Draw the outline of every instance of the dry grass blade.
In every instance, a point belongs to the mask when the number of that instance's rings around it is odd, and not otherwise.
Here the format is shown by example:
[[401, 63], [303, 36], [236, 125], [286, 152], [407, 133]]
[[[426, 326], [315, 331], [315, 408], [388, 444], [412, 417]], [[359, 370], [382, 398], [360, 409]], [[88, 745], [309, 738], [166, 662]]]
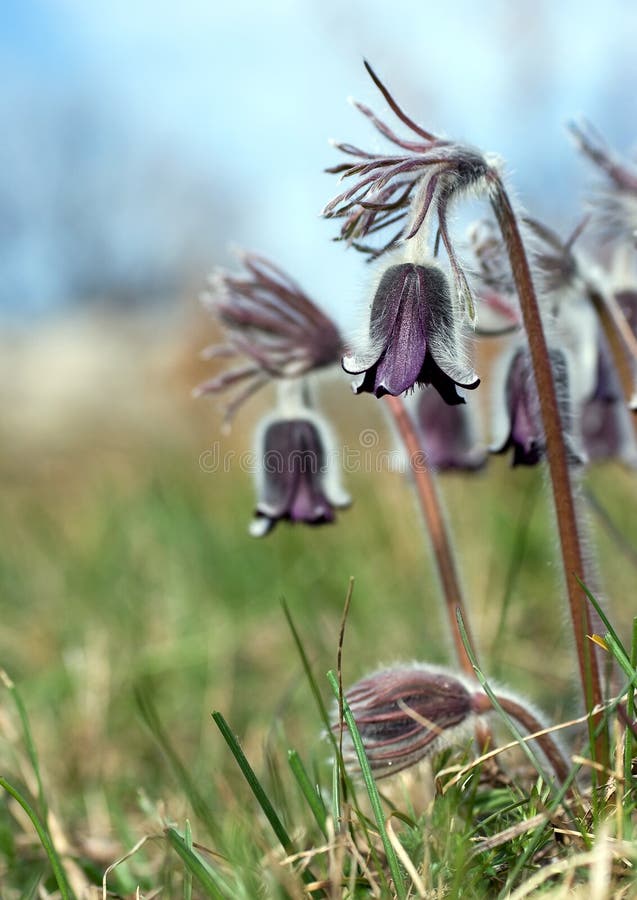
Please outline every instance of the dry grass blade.
[[619, 896], [613, 892], [611, 881], [611, 865], [613, 860], [625, 854], [635, 856], [635, 847], [631, 844], [612, 844], [605, 834], [600, 834], [593, 849], [582, 853], [574, 854], [545, 866], [529, 878], [515, 891], [511, 894], [509, 900], [523, 900], [555, 876], [570, 873], [581, 867], [589, 867], [591, 874], [587, 896], [591, 900], [605, 900], [612, 896]]
[[386, 827], [388, 836], [400, 861], [412, 880], [412, 883], [418, 896], [425, 899], [428, 895], [427, 890], [417, 870], [395, 832], [391, 821], [393, 814], [386, 820]]
[[107, 900], [107, 895], [108, 891], [107, 886], [107, 881], [108, 877], [117, 867], [137, 853], [145, 844], [149, 840], [156, 836], [152, 835], [144, 835], [132, 848], [107, 867], [103, 874], [102, 883], [102, 900]]
[[[521, 742], [516, 739], [483, 754], [461, 768], [444, 769], [437, 773], [437, 778], [452, 771], [457, 772], [450, 781], [445, 783], [443, 790], [443, 794], [457, 784], [473, 770], [484, 762], [518, 746]], [[587, 722], [589, 718], [588, 714], [541, 730], [525, 736], [521, 740], [526, 743], [532, 741], [545, 734], [550, 734]], [[599, 713], [612, 706], [612, 702], [595, 708], [594, 713]]]
[[496, 848], [537, 827], [549, 818], [546, 813], [538, 813], [538, 814], [522, 821], [486, 839], [476, 839], [475, 852], [479, 853]]

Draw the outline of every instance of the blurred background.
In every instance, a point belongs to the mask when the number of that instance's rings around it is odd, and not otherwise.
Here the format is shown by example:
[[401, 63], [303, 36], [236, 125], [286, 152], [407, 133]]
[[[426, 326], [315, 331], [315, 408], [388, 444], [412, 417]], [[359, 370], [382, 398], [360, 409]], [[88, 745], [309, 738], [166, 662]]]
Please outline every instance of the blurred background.
[[[167, 796], [162, 759], [134, 712], [133, 687], [145, 684], [193, 772], [207, 780], [222, 752], [208, 713], [220, 706], [255, 754], [276, 709], [297, 738], [313, 749], [320, 726], [306, 709], [293, 647], [279, 605], [285, 596], [301, 631], [311, 636], [318, 675], [333, 664], [340, 614], [349, 576], [357, 577], [345, 659], [348, 680], [383, 662], [419, 656], [445, 661], [436, 587], [408, 484], [399, 474], [352, 472], [346, 483], [356, 502], [331, 529], [279, 528], [263, 543], [246, 537], [253, 503], [252, 478], [245, 471], [205, 472], [199, 458], [212, 448], [251, 450], [253, 425], [269, 402], [265, 395], [242, 410], [230, 436], [220, 435], [221, 414], [216, 404], [191, 398], [191, 389], [216, 369], [199, 361], [197, 352], [216, 338], [196, 299], [215, 264], [232, 265], [232, 245], [258, 250], [284, 266], [347, 330], [354, 326], [369, 277], [360, 258], [330, 240], [337, 229], [318, 214], [337, 186], [322, 170], [338, 160], [328, 137], [374, 148], [383, 142], [345, 99], [352, 94], [385, 116], [387, 109], [362, 68], [366, 57], [416, 121], [503, 155], [523, 207], [564, 233], [576, 224], [591, 179], [565, 134], [565, 121], [585, 114], [620, 150], [632, 146], [637, 118], [637, 5], [620, 0], [596, 2], [361, 2], [163, 0], [4, 0], [0, 28], [0, 233], [1, 419], [0, 664], [21, 685], [59, 802], [97, 833], [108, 833], [114, 808], [131, 809], [140, 784], [154, 796]], [[570, 712], [572, 671], [546, 665], [566, 647], [541, 472], [511, 472], [500, 458], [471, 481], [452, 475], [444, 485], [487, 669], [559, 715]], [[362, 429], [377, 428], [380, 450], [392, 446], [376, 403], [352, 396], [337, 372], [321, 384], [322, 398], [344, 440], [356, 448]], [[629, 551], [593, 516], [618, 626], [627, 628], [634, 578]], [[636, 525], [625, 496], [635, 497], [632, 476], [612, 466], [593, 471], [589, 482], [604, 499], [625, 542], [637, 542]]]

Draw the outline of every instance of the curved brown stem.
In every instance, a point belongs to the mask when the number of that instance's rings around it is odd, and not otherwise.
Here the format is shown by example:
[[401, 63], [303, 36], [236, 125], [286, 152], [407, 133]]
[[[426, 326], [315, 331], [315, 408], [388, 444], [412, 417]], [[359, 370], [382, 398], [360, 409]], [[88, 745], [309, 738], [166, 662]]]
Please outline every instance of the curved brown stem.
[[[495, 695], [495, 698], [506, 714], [522, 727], [528, 735], [538, 735], [534, 737], [558, 779], [563, 785], [570, 776], [570, 766], [550, 733], [539, 734], [545, 731], [545, 727], [524, 705], [506, 696]], [[476, 710], [481, 713], [487, 712], [493, 709], [491, 702], [485, 694], [477, 694], [473, 699]]]
[[[529, 265], [516, 218], [506, 191], [497, 172], [491, 168], [489, 175], [491, 193], [490, 198], [507, 250], [518, 294], [538, 392], [547, 450], [547, 456], [550, 474], [570, 611], [586, 710], [590, 713], [596, 705], [602, 705], [602, 695], [597, 657], [587, 636], [591, 633], [591, 618], [588, 600], [579, 582], [585, 582], [585, 568], [570, 474], [549, 354]], [[608, 729], [603, 729], [594, 739], [596, 761], [607, 767], [609, 758]], [[592, 738], [598, 719], [591, 717], [590, 732]]]
[[634, 334], [628, 321], [617, 300], [613, 294], [605, 294], [602, 299], [607, 312], [613, 323], [615, 329], [623, 344], [625, 352], [634, 363], [637, 363], [637, 338]]
[[475, 676], [473, 666], [466, 652], [459, 629], [455, 610], [460, 609], [465, 626], [471, 645], [475, 646], [469, 628], [469, 623], [458, 576], [452, 546], [433, 475], [427, 465], [420, 441], [410, 416], [400, 398], [387, 395], [386, 403], [402, 438], [408, 454], [422, 511], [424, 515], [443, 592], [446, 611], [458, 661], [461, 667], [473, 680]]

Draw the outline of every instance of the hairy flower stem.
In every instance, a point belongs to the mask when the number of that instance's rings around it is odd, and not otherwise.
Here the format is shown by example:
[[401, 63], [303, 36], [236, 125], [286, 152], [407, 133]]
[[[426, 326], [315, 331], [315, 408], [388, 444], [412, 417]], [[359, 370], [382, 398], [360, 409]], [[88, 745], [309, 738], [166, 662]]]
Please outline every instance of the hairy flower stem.
[[468, 619], [457, 572], [450, 536], [447, 528], [434, 478], [426, 463], [420, 441], [411, 418], [401, 398], [388, 395], [385, 400], [402, 438], [408, 454], [421, 507], [424, 515], [443, 592], [446, 611], [459, 665], [473, 680], [474, 669], [465, 649], [458, 625], [456, 611], [459, 607], [469, 636], [471, 645], [475, 646], [471, 637], [467, 623]]
[[[576, 513], [576, 509], [555, 388], [547, 345], [528, 260], [516, 217], [505, 189], [496, 171], [491, 169], [488, 174], [491, 189], [490, 198], [507, 250], [518, 294], [538, 392], [545, 436], [550, 474], [571, 618], [586, 709], [589, 714], [603, 702], [597, 657], [587, 635], [591, 634], [591, 615], [588, 601], [580, 583], [586, 581], [586, 572]], [[608, 767], [609, 755], [608, 730], [604, 728], [591, 740], [597, 762]], [[599, 717], [590, 717], [589, 732], [592, 738]]]

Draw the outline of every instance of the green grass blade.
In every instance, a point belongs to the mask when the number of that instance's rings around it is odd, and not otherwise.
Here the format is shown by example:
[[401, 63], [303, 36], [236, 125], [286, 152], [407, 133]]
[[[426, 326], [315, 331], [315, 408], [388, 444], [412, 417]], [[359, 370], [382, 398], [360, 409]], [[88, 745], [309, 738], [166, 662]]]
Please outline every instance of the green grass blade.
[[213, 900], [232, 900], [232, 893], [228, 891], [228, 887], [220, 877], [200, 855], [193, 849], [191, 837], [181, 835], [175, 828], [168, 827], [165, 833], [171, 845], [181, 858], [186, 868], [187, 876], [196, 878], [200, 885]]
[[44, 871], [40, 871], [33, 876], [30, 882], [20, 895], [20, 900], [33, 900], [37, 897], [40, 884], [44, 875]]
[[637, 677], [637, 673], [622, 645], [619, 644], [614, 634], [609, 631], [603, 636], [609, 650], [621, 668], [627, 676], [630, 683], [633, 683]]
[[296, 750], [288, 750], [288, 761], [293, 774], [306, 801], [323, 835], [327, 838], [326, 820], [327, 815], [322, 798], [315, 788], [310, 779], [299, 755]]
[[[509, 870], [506, 882], [498, 897], [504, 900], [509, 897], [518, 876], [530, 861], [536, 852], [542, 839], [543, 833], [550, 824], [550, 818], [556, 812], [574, 783], [581, 769], [581, 765], [576, 765], [546, 810], [547, 821], [529, 833], [527, 842], [524, 850], [519, 856], [514, 867]], [[585, 847], [589, 850], [592, 845], [587, 833], [586, 826], [582, 823], [581, 828], [577, 822]]]
[[325, 702], [324, 702], [317, 682], [314, 676], [301, 638], [292, 618], [290, 611], [285, 600], [282, 600], [282, 607], [296, 647], [299, 654], [306, 677], [308, 681], [311, 692], [315, 700], [319, 713], [322, 722], [328, 737], [331, 741], [336, 751], [336, 745], [335, 738], [331, 730], [330, 717]]
[[231, 730], [222, 714], [216, 711], [212, 713], [212, 717], [234, 756], [244, 776], [283, 848], [288, 854], [295, 852], [294, 845], [285, 828], [242, 750], [237, 739]]
[[529, 760], [531, 764], [542, 777], [546, 785], [550, 788], [553, 780], [547, 773], [539, 758], [527, 741], [524, 740], [524, 736], [510, 716], [504, 710], [492, 690], [479, 666], [473, 649], [470, 645], [468, 637], [461, 612], [457, 608], [456, 615], [463, 644], [473, 667], [478, 681], [485, 692], [494, 708], [498, 713]]
[[588, 599], [595, 609], [608, 632], [613, 636], [617, 645], [622, 648], [625, 657], [628, 658], [620, 640], [599, 602], [583, 582], [577, 577], [578, 582]]
[[47, 822], [48, 810], [41, 777], [38, 757], [29, 722], [27, 711], [20, 694], [13, 681], [5, 671], [0, 669], [0, 678], [12, 696], [21, 723], [24, 742], [31, 765], [35, 775], [38, 789], [38, 810], [43, 822]]
[[[184, 900], [192, 900], [192, 872], [188, 869], [185, 874], [184, 887]], [[190, 821], [186, 818], [184, 833], [184, 841], [186, 846], [189, 851], [193, 851], [192, 834]]]
[[186, 795], [194, 812], [205, 826], [209, 834], [216, 840], [218, 834], [218, 829], [215, 821], [211, 814], [210, 806], [202, 796], [190, 774], [178, 755], [162, 725], [156, 708], [148, 692], [137, 685], [134, 692], [136, 703], [143, 720], [158, 743], [169, 762], [175, 775]]
[[[246, 757], [239, 743], [222, 714], [214, 710], [212, 717], [236, 760], [242, 773], [286, 854], [292, 855], [298, 851], [295, 846]], [[309, 869], [305, 869], [302, 874], [303, 879], [307, 884], [317, 880]]]
[[[633, 755], [633, 735], [630, 728], [625, 728], [625, 751], [624, 762], [625, 790], [630, 790], [633, 783], [632, 765]], [[634, 721], [635, 715], [635, 695], [634, 686], [632, 682], [628, 689], [626, 705], [626, 713], [629, 721]], [[631, 657], [630, 661], [634, 671], [637, 670], [637, 616], [633, 620], [631, 652]]]
[[47, 828], [42, 822], [33, 808], [19, 791], [2, 777], [0, 777], [0, 786], [12, 796], [22, 808], [31, 821], [48, 858], [61, 895], [62, 900], [77, 900], [67, 880], [61, 861], [53, 844]]
[[[346, 699], [342, 697], [343, 716], [348, 728], [355, 750], [363, 779], [374, 815], [394, 884], [397, 897], [401, 900], [405, 900], [407, 895], [402, 873], [394, 848], [387, 833], [380, 797], [365, 751], [361, 737]], [[334, 672], [330, 671], [327, 676], [337, 701], [341, 701], [338, 680]]]
[[340, 765], [339, 760], [336, 755], [333, 760], [332, 773], [332, 815], [334, 820], [335, 828], [338, 829], [341, 827], [342, 817], [341, 788]]
[[[579, 584], [589, 601], [593, 606], [614, 642], [615, 650], [620, 654], [616, 658], [618, 662], [630, 677], [630, 672], [625, 667], [630, 665], [628, 656], [622, 645], [621, 641], [615, 631], [604, 611], [596, 598], [583, 582], [576, 576], [575, 576]], [[593, 719], [590, 720], [589, 729], [589, 734], [591, 737], [591, 745], [590, 749], [592, 758], [595, 759], [594, 744], [594, 738], [605, 732], [606, 746], [609, 747], [608, 718], [607, 711], [601, 718], [595, 729], [591, 729]], [[597, 778], [595, 770], [593, 770], [593, 778], [595, 782]], [[594, 793], [594, 799], [598, 795]]]
[[505, 646], [504, 636], [506, 625], [517, 582], [523, 567], [524, 559], [527, 548], [533, 515], [536, 503], [541, 493], [542, 482], [540, 478], [534, 478], [529, 482], [519, 509], [515, 529], [515, 533], [504, 581], [504, 588], [495, 636], [491, 646], [491, 661], [496, 667], [496, 671], [500, 666], [501, 647]]

